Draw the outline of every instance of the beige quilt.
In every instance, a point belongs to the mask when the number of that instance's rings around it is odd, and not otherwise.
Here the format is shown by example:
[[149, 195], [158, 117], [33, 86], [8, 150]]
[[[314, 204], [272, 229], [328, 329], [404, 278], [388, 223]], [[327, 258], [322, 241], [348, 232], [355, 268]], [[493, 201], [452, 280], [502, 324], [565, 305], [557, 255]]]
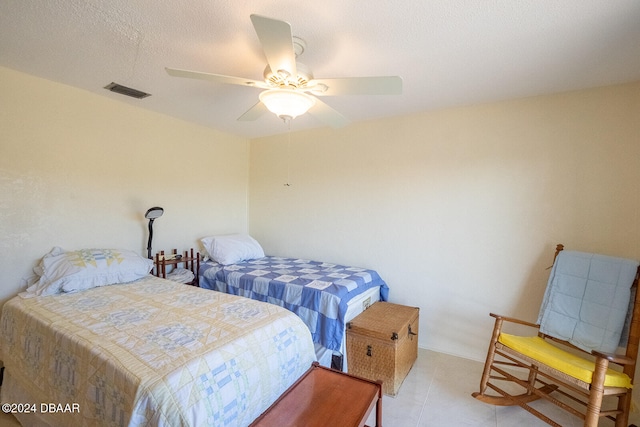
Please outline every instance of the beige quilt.
[[[100, 287], [75, 293], [25, 299], [17, 296], [5, 304], [0, 321], [0, 355], [8, 373], [26, 393], [11, 394], [13, 387], [2, 387], [2, 403], [23, 399], [28, 395], [36, 416], [51, 425], [68, 426], [246, 426], [259, 415], [309, 367], [316, 358], [309, 330], [297, 316], [280, 307], [235, 296], [188, 286], [150, 276], [133, 283]], [[58, 405], [52, 412], [50, 403]]]

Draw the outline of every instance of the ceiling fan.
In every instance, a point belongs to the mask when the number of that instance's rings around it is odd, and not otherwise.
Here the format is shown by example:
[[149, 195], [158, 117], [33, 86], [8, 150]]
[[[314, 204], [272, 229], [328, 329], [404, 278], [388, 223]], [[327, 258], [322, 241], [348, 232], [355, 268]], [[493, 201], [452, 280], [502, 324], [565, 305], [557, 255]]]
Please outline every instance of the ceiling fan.
[[316, 97], [321, 96], [352, 95], [394, 95], [402, 93], [402, 78], [395, 76], [329, 78], [316, 79], [309, 68], [295, 59], [307, 48], [305, 41], [292, 35], [290, 23], [258, 15], [252, 14], [251, 19], [264, 51], [268, 64], [264, 71], [264, 81], [186, 70], [166, 68], [167, 73], [171, 76], [206, 80], [219, 83], [247, 86], [264, 89], [259, 95], [259, 101], [237, 119], [241, 121], [253, 121], [269, 110], [287, 122], [307, 112], [334, 128], [345, 126], [350, 120]]

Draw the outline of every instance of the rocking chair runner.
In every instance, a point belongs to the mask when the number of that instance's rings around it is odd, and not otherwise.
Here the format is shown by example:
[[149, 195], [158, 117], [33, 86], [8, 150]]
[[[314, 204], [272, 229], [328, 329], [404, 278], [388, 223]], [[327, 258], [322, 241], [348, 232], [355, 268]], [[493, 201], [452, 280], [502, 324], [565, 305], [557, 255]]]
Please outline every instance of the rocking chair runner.
[[[615, 420], [615, 427], [626, 427], [628, 422], [633, 381], [640, 337], [640, 292], [636, 292], [640, 273], [640, 265], [630, 286], [632, 290], [627, 319], [628, 336], [625, 355], [618, 355], [596, 350], [586, 351], [582, 345], [577, 346], [564, 339], [556, 337], [541, 331], [541, 325], [509, 317], [489, 314], [496, 319], [480, 384], [480, 391], [472, 394], [477, 399], [490, 404], [502, 406], [518, 405], [552, 426], [562, 426], [528, 404], [533, 401], [542, 398], [583, 419], [585, 427], [596, 427], [601, 417]], [[510, 323], [535, 328], [538, 336], [522, 337], [503, 333], [503, 327]], [[603, 398], [607, 396], [617, 397], [617, 408], [603, 409]], [[511, 394], [508, 390], [523, 388], [523, 394]], [[554, 263], [564, 246], [557, 245]], [[487, 394], [488, 389], [495, 391], [499, 395]], [[611, 369], [610, 364], [621, 368]], [[560, 330], [566, 326], [561, 321]], [[512, 387], [505, 387], [507, 382]]]

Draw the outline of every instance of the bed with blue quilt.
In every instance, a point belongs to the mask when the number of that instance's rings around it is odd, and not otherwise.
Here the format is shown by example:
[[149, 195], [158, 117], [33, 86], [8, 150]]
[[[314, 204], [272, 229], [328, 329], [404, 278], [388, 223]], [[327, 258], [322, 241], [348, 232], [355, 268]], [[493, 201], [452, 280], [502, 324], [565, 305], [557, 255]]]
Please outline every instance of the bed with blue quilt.
[[[344, 355], [345, 341], [345, 324], [376, 301], [388, 299], [388, 286], [375, 270], [304, 259], [271, 256], [266, 256], [225, 265], [211, 260], [202, 264], [199, 273], [199, 286], [203, 288], [245, 297], [281, 306], [291, 311], [301, 318], [309, 329], [316, 347], [316, 353], [321, 364], [329, 366], [330, 360], [323, 355], [329, 351], [331, 355]], [[347, 361], [343, 360], [342, 368], [346, 370]]]
[[53, 251], [37, 267], [39, 278], [27, 291], [5, 303], [0, 321], [0, 357], [6, 369], [0, 397], [3, 403], [13, 404], [2, 409], [13, 413], [23, 425], [73, 426], [225, 426], [246, 427], [265, 410], [310, 367], [316, 356], [309, 330], [297, 316], [279, 306], [181, 284], [149, 275], [152, 261], [124, 251], [111, 250]]

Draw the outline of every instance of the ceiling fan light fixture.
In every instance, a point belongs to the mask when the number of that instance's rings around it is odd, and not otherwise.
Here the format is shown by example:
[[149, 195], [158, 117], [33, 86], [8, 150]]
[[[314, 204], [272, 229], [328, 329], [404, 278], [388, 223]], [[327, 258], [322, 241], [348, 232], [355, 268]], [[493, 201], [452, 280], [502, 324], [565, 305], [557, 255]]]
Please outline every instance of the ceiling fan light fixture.
[[261, 92], [259, 96], [260, 101], [273, 113], [280, 118], [288, 118], [292, 119], [306, 113], [315, 103], [315, 98], [303, 92], [292, 89], [281, 89], [272, 89]]

